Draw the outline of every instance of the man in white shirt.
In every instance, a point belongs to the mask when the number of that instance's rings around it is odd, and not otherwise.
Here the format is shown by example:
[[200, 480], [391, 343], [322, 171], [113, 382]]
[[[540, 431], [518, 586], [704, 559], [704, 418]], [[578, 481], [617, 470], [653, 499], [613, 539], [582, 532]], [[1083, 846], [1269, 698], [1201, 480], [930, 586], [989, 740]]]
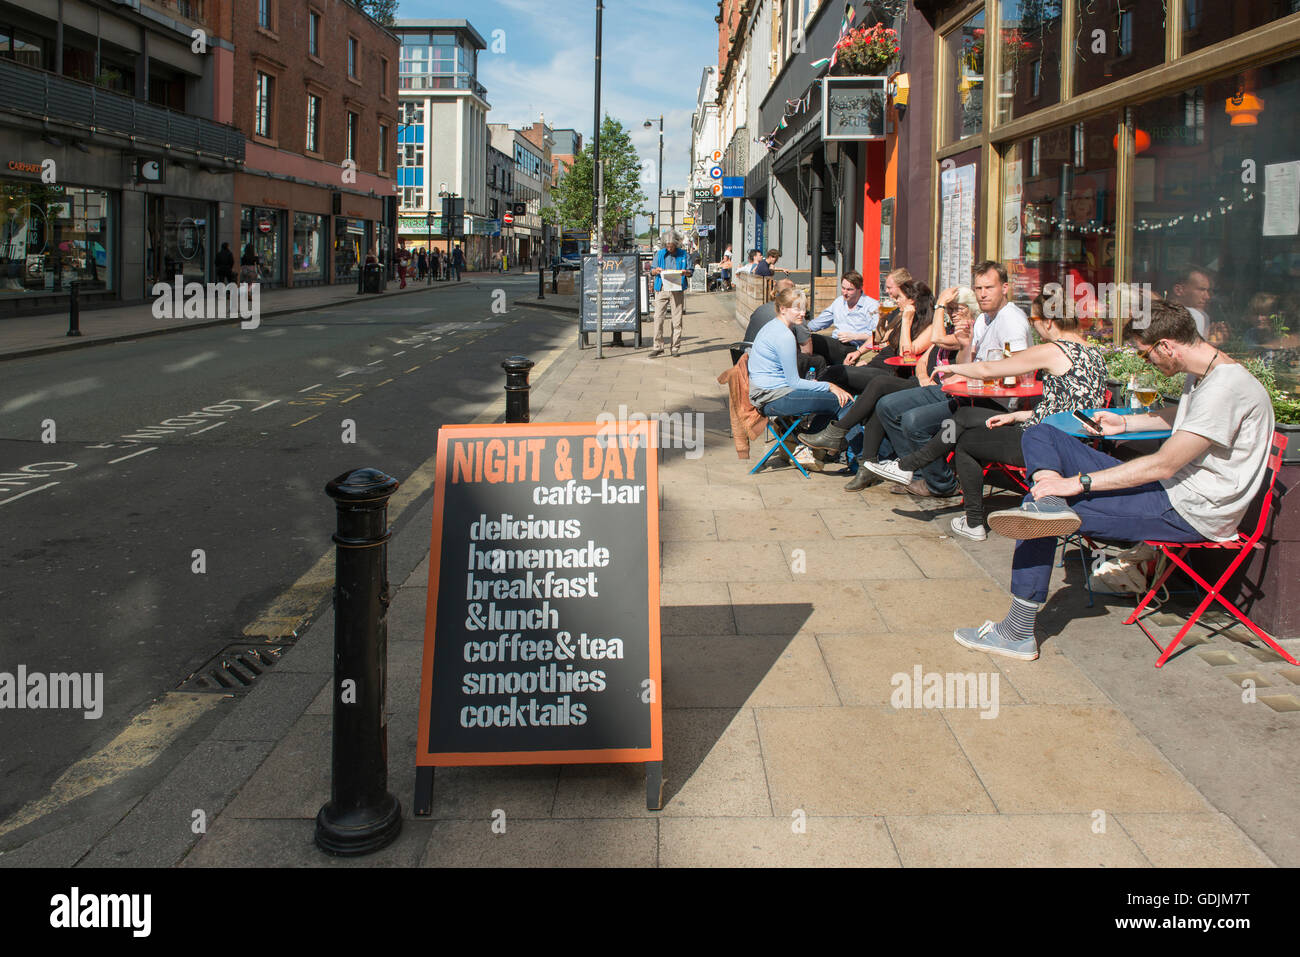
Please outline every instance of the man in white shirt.
[[813, 340], [814, 351], [825, 356], [829, 364], [841, 364], [849, 353], [870, 340], [879, 320], [879, 302], [863, 293], [864, 278], [859, 272], [851, 271], [844, 274], [840, 284], [841, 295], [808, 324], [809, 330], [815, 332], [834, 326], [834, 336], [815, 336]]
[[1186, 373], [1197, 381], [1176, 407], [1144, 415], [1095, 414], [1103, 434], [1172, 428], [1172, 435], [1153, 453], [1123, 463], [1048, 425], [1027, 428], [1022, 440], [1027, 472], [1034, 484], [1020, 508], [991, 513], [988, 523], [995, 532], [1018, 539], [1013, 562], [1011, 608], [1002, 622], [958, 630], [953, 638], [966, 647], [1023, 660], [1038, 658], [1034, 626], [1037, 610], [1046, 599], [1057, 537], [1080, 531], [1093, 538], [1175, 542], [1230, 541], [1265, 478], [1275, 418], [1267, 391], [1248, 370], [1201, 337], [1189, 311], [1181, 305], [1159, 301], [1152, 302], [1150, 326], [1134, 332], [1139, 353], [1163, 375]]
[[[1013, 352], [1027, 348], [1033, 341], [1028, 320], [1024, 312], [1009, 300], [1009, 286], [1007, 270], [1000, 262], [985, 261], [975, 265], [973, 287], [981, 312], [976, 321], [972, 334], [972, 361], [987, 361], [989, 352], [995, 349], [1003, 351], [1009, 342]], [[939, 301], [946, 302], [941, 293]]]

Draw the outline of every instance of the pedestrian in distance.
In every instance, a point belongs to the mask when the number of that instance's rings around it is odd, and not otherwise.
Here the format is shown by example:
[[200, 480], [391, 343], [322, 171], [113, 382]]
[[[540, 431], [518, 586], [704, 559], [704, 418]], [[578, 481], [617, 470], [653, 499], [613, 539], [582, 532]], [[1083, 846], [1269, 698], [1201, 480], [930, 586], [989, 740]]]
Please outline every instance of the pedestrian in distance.
[[[656, 253], [651, 273], [654, 278], [654, 345], [649, 357], [654, 358], [664, 354], [664, 326], [668, 324], [671, 316], [671, 352], [674, 357], [680, 355], [685, 284], [693, 272], [689, 255], [680, 245], [681, 237], [675, 230], [665, 230], [661, 236], [663, 246]], [[662, 274], [666, 271], [677, 271], [681, 273], [675, 289], [665, 289]]]
[[428, 270], [428, 257], [425, 248], [421, 247], [418, 252], [417, 263], [418, 275], [418, 279], [422, 281], [424, 280]]
[[215, 258], [216, 276], [218, 282], [234, 282], [234, 256], [227, 242], [223, 242]]
[[410, 254], [403, 246], [399, 246], [395, 256], [400, 283], [399, 288], [406, 288], [407, 262]]
[[251, 283], [260, 281], [259, 270], [260, 259], [251, 240], [245, 247], [240, 260], [240, 282], [246, 282]]
[[453, 254], [452, 268], [453, 267], [455, 281], [459, 281], [461, 273], [465, 268], [465, 257], [460, 245], [456, 244]]

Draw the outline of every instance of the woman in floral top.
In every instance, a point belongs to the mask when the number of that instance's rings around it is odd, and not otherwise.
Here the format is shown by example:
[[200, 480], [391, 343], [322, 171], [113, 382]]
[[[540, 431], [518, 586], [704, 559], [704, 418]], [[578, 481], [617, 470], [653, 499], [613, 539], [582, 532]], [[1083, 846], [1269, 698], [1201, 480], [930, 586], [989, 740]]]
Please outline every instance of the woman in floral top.
[[963, 406], [954, 414], [955, 430], [945, 428], [920, 450], [899, 459], [887, 478], [896, 481], [910, 481], [912, 472], [954, 451], [954, 465], [965, 500], [965, 514], [952, 519], [953, 532], [976, 541], [987, 538], [983, 497], [983, 467], [994, 462], [1024, 467], [1019, 438], [1025, 428], [1054, 413], [1097, 408], [1104, 405], [1107, 371], [1101, 350], [1086, 343], [1071, 304], [1067, 302], [1061, 318], [1044, 318], [1044, 298], [1041, 293], [1032, 304], [1030, 321], [1042, 342], [1000, 361], [954, 364], [938, 371], [943, 375], [956, 375], [974, 379], [993, 379], [1035, 371], [1042, 371], [1043, 396], [1033, 409], [1007, 413], [981, 406]]

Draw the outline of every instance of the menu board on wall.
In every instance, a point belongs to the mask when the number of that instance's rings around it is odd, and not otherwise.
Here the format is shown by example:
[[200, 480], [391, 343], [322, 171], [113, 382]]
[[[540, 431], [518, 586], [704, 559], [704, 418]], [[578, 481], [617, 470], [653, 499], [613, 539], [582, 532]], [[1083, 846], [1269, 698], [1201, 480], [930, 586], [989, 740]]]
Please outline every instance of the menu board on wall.
[[976, 164], [969, 165], [942, 170], [941, 177], [939, 255], [939, 285], [940, 289], [971, 284], [975, 252]]
[[[418, 732], [417, 767], [662, 761], [660, 673], [657, 422], [600, 424], [549, 423], [443, 426], [439, 431]], [[428, 806], [431, 772], [425, 786], [417, 779], [416, 808]]]
[[1001, 251], [1000, 255], [1003, 263], [1021, 259], [1022, 222], [1022, 160], [1009, 160], [1005, 165], [1005, 184], [1003, 200]]

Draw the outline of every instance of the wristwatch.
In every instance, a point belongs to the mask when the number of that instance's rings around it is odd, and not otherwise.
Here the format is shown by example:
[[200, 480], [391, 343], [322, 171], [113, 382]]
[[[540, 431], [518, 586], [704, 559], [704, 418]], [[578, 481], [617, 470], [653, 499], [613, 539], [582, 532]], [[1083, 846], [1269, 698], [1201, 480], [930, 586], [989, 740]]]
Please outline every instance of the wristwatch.
[[1084, 495], [1090, 494], [1092, 483], [1092, 478], [1090, 474], [1086, 473], [1081, 473], [1078, 477]]

